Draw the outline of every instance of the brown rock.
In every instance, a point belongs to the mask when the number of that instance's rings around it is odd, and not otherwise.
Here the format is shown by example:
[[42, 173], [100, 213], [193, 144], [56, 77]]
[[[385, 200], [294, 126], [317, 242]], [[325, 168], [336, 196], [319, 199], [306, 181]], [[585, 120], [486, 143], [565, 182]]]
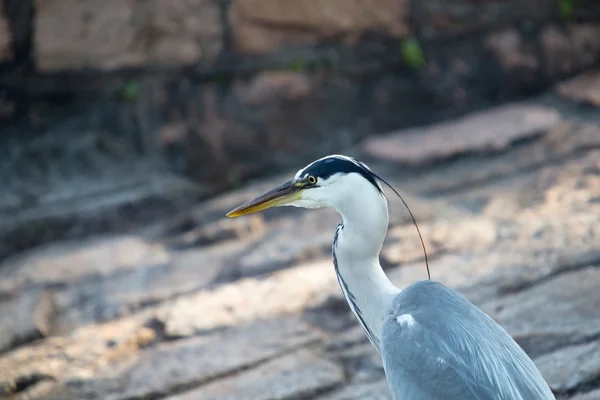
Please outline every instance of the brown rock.
[[[419, 220], [420, 229], [427, 249], [427, 253], [430, 258], [437, 257], [445, 253], [463, 253], [468, 251], [474, 253], [481, 251], [488, 251], [497, 239], [497, 226], [495, 222], [487, 218], [477, 218], [470, 215], [460, 215], [453, 216], [446, 213], [446, 217], [432, 222]], [[419, 261], [424, 259], [423, 249], [414, 225], [407, 224], [402, 226], [392, 227], [388, 230], [387, 240], [394, 243], [384, 246], [380, 255], [388, 262], [397, 265]]]
[[76, 281], [88, 277], [100, 277], [135, 269], [145, 266], [155, 266], [162, 265], [168, 262], [170, 256], [166, 250], [158, 244], [149, 243], [138, 237], [125, 235], [112, 237], [60, 243], [33, 250], [13, 259], [8, 260], [0, 265], [0, 278], [31, 282], [42, 284], [63, 284]]
[[596, 307], [600, 299], [600, 293], [597, 289], [600, 282], [600, 269], [594, 268], [588, 268], [582, 270], [564, 274], [536, 285], [528, 289], [504, 298], [489, 302], [483, 305], [482, 309], [504, 327], [532, 357], [554, 350], [562, 346], [577, 343], [600, 334], [600, 308]]
[[[244, 187], [226, 192], [208, 199], [200, 204], [182, 212], [180, 215], [176, 215], [172, 220], [166, 222], [160, 222], [151, 228], [149, 234], [152, 236], [167, 236], [175, 232], [181, 231], [181, 226], [201, 226], [224, 219], [225, 214], [240, 204], [252, 198], [257, 196], [289, 179], [290, 173], [293, 177], [295, 171], [291, 169], [289, 171], [278, 174], [274, 176], [263, 179], [248, 182]], [[260, 225], [264, 225], [263, 222], [252, 220], [253, 216], [248, 216], [248, 218], [237, 218], [230, 221], [249, 221], [253, 224]], [[263, 219], [264, 214], [254, 214], [254, 218]]]
[[307, 75], [302, 73], [286, 72], [264, 72], [257, 75], [249, 84], [238, 89], [240, 99], [250, 105], [259, 105], [269, 101], [295, 100], [306, 97], [312, 91], [312, 83]]
[[515, 105], [500, 107], [487, 111], [473, 113], [457, 120], [425, 127], [409, 129], [379, 137], [373, 137], [366, 139], [363, 143], [363, 150], [370, 156], [405, 164], [416, 165], [427, 164], [434, 161], [472, 152], [495, 152], [504, 150], [515, 141], [533, 137], [546, 131], [558, 123], [560, 119], [558, 112], [549, 108], [531, 105]]
[[46, 340], [34, 346], [24, 347], [0, 359], [0, 389], [4, 388], [4, 394], [10, 394], [15, 382], [33, 377], [45, 377], [54, 382], [45, 399], [93, 398], [114, 399], [124, 399], [152, 397], [185, 387], [192, 387], [213, 379], [244, 369], [320, 340], [320, 334], [298, 319], [284, 318], [239, 326], [234, 329], [147, 347], [154, 340], [147, 328], [141, 327], [139, 319], [130, 319], [82, 329], [67, 337]]
[[[197, 232], [215, 238], [223, 231], [250, 229], [250, 232], [230, 232], [224, 237], [225, 241], [197, 248], [192, 242], [187, 250], [169, 251], [161, 244], [149, 242], [135, 236], [120, 236], [54, 245], [27, 253], [2, 264], [0, 273], [9, 291], [26, 281], [42, 285], [57, 285], [56, 300], [59, 310], [56, 327], [58, 333], [66, 333], [86, 323], [105, 321], [131, 312], [141, 307], [205, 288], [216, 281], [225, 282], [243, 277], [259, 275], [285, 268], [291, 265], [330, 255], [333, 235], [340, 216], [333, 212], [311, 213], [295, 210], [298, 217], [287, 216], [270, 221], [268, 233], [260, 217], [256, 230], [246, 224], [228, 224], [243, 222], [247, 219], [223, 220], [224, 209], [214, 223], [200, 222], [202, 228], [212, 227], [211, 232]], [[203, 313], [195, 319], [199, 329], [212, 329], [234, 314], [224, 309], [234, 304], [220, 304], [227, 298], [218, 296], [222, 291], [235, 294], [228, 301], [241, 305], [241, 315], [251, 315], [250, 311], [242, 311], [245, 300], [234, 293], [240, 293], [235, 285], [202, 293], [201, 298], [216, 296], [206, 302], [226, 312]], [[333, 270], [329, 261], [324, 277], [329, 278]], [[306, 295], [312, 291], [312, 287], [298, 287]], [[306, 296], [300, 295], [297, 301], [304, 302]], [[206, 318], [211, 319], [207, 326], [202, 325]], [[298, 229], [305, 233], [298, 236]], [[217, 315], [228, 316], [223, 320]], [[297, 304], [294, 299], [289, 304]], [[245, 285], [250, 283], [241, 281]]]
[[600, 400], [600, 389], [599, 389], [588, 392], [578, 394], [573, 397], [571, 397], [571, 400]]
[[209, 0], [158, 0], [142, 3], [132, 0], [108, 0], [100, 3], [92, 0], [35, 0], [35, 51], [38, 68], [46, 71], [63, 69], [94, 68], [109, 70], [126, 67], [139, 67], [149, 65], [173, 67], [192, 64], [198, 60], [212, 60], [221, 49], [219, 6]]
[[236, 375], [230, 378], [226, 378], [204, 386], [199, 389], [166, 398], [170, 400], [192, 400], [196, 399], [213, 400], [282, 400], [296, 398], [313, 398], [318, 393], [329, 390], [343, 383], [344, 379], [343, 369], [334, 363], [317, 356], [313, 351], [301, 350], [284, 357], [272, 360], [248, 371]]
[[[243, 279], [230, 284], [223, 285], [211, 291], [207, 291], [175, 300], [166, 304], [157, 311], [158, 318], [164, 322], [166, 334], [176, 336], [186, 336], [198, 332], [209, 331], [219, 327], [235, 325], [255, 320], [261, 320], [298, 312], [311, 305], [319, 304], [330, 295], [337, 293], [339, 289], [330, 260], [314, 263], [275, 273], [264, 279]], [[268, 299], [278, 299], [275, 301], [265, 301]], [[196, 307], [200, 303], [203, 307]]]
[[231, 16], [236, 46], [241, 51], [252, 53], [260, 53], [272, 51], [282, 46], [309, 44], [328, 38], [354, 39], [367, 32], [374, 32], [395, 37], [403, 37], [408, 33], [407, 12], [408, 1], [382, 0], [371, 1], [357, 0], [303, 0], [291, 2], [282, 2], [274, 0], [238, 0], [232, 4]]
[[92, 277], [71, 285], [56, 293], [56, 300], [61, 310], [57, 323], [62, 333], [66, 333], [83, 324], [108, 320], [127, 314], [148, 304], [154, 304], [175, 296], [204, 288], [217, 279], [227, 267], [229, 259], [222, 254], [237, 254], [245, 250], [248, 244], [242, 241], [232, 241], [225, 244], [181, 252], [170, 256], [170, 262], [163, 264], [141, 264], [133, 268], [124, 268], [106, 276]]
[[[467, 158], [462, 162], [444, 164], [444, 168], [435, 170], [427, 174], [419, 175], [418, 179], [410, 180], [402, 179], [397, 182], [403, 190], [412, 191], [420, 195], [437, 196], [444, 194], [446, 199], [451, 195], [461, 192], [472, 199], [463, 198], [461, 201], [471, 202], [486, 199], [490, 200], [490, 206], [486, 208], [486, 212], [495, 217], [513, 218], [513, 208], [507, 207], [506, 190], [500, 198], [490, 192], [503, 188], [485, 188], [490, 182], [507, 178], [512, 182], [510, 190], [511, 196], [522, 197], [510, 205], [519, 209], [534, 201], [530, 198], [526, 200], [524, 194], [537, 193], [536, 202], [543, 191], [536, 177], [550, 176], [561, 170], [547, 165], [555, 162], [558, 163], [567, 158], [573, 161], [569, 165], [581, 164], [580, 168], [592, 168], [597, 159], [594, 149], [600, 144], [600, 128], [595, 124], [581, 124], [570, 121], [557, 124], [544, 135], [525, 146], [514, 146], [510, 150], [496, 156], [486, 158], [485, 167], [475, 169], [473, 161]], [[523, 170], [535, 171], [542, 170], [544, 175], [522, 175]], [[580, 152], [589, 152], [588, 156], [580, 156]], [[580, 179], [582, 172], [578, 172], [576, 179]], [[586, 159], [585, 165], [579, 162]], [[589, 190], [591, 196], [595, 191]], [[414, 207], [413, 202], [408, 203]], [[465, 192], [465, 188], [471, 189]]]
[[225, 219], [220, 219], [213, 221], [202, 222], [197, 226], [193, 226], [194, 222], [187, 218], [183, 221], [173, 221], [166, 223], [161, 223], [162, 227], [151, 228], [152, 235], [160, 237], [162, 242], [168, 247], [174, 250], [182, 250], [224, 242], [231, 240], [241, 240], [258, 237], [264, 232], [265, 228], [264, 221], [260, 214], [254, 214], [247, 218]]
[[240, 254], [238, 259], [240, 276], [253, 276], [276, 270], [282, 269], [288, 266], [325, 257], [330, 257], [335, 228], [340, 220], [339, 215], [332, 210], [324, 210], [318, 213], [311, 213], [304, 210], [293, 210], [300, 211], [296, 215], [269, 222], [273, 228], [267, 232], [258, 240], [248, 247], [244, 253]]
[[274, 321], [262, 321], [247, 327], [241, 327], [223, 335], [213, 335], [212, 340], [202, 337], [162, 344], [142, 354], [138, 362], [124, 374], [125, 386], [122, 390], [107, 397], [109, 399], [143, 398], [162, 393], [167, 393], [173, 389], [202, 383], [242, 368], [251, 366], [288, 351], [318, 341], [320, 336], [306, 325], [295, 319], [282, 319]]
[[[588, 140], [600, 140], [598, 130], [590, 130], [587, 134], [569, 129], [555, 136], [553, 131], [534, 143], [520, 147], [518, 151], [498, 157], [498, 164], [510, 164], [510, 168], [518, 168], [521, 162], [535, 166], [552, 160], [560, 154], [578, 154], [568, 162], [539, 168], [536, 172], [524, 176], [515, 171], [496, 185], [491, 177], [483, 187], [470, 188], [476, 180], [467, 178], [476, 174], [471, 161], [463, 162], [463, 170], [451, 168], [436, 173], [439, 180], [450, 180], [462, 175], [463, 188], [469, 186], [468, 192], [462, 189], [448, 195], [454, 204], [466, 204], [473, 201], [482, 201], [484, 206], [474, 211], [481, 216], [453, 214], [446, 211], [433, 222], [419, 223], [430, 254], [442, 255], [429, 260], [434, 278], [452, 285], [469, 289], [469, 298], [480, 304], [500, 295], [521, 291], [548, 277], [586, 266], [600, 263], [600, 203], [594, 200], [600, 187], [600, 177], [596, 172], [600, 153], [593, 150], [586, 154], [577, 149], [595, 148]], [[415, 233], [406, 227], [391, 227], [389, 233], [390, 239], [398, 238], [396, 242], [385, 245], [382, 258], [392, 263], [406, 263], [410, 254], [419, 255], [419, 242], [412, 239]], [[424, 262], [413, 259], [414, 265], [388, 271], [400, 285], [424, 278]], [[544, 149], [550, 141], [562, 148], [558, 150]], [[494, 170], [494, 161], [481, 170], [487, 174]], [[400, 181], [398, 185], [406, 185], [406, 181]]]
[[600, 342], [596, 341], [591, 343], [563, 348], [554, 352], [535, 359], [535, 363], [553, 391], [562, 393], [567, 392], [594, 381], [600, 376]]
[[[385, 377], [383, 362], [380, 354], [367, 339], [363, 330], [358, 336], [358, 341], [352, 344], [347, 348], [340, 352], [334, 353], [330, 356], [339, 363], [345, 366], [346, 373], [352, 375], [354, 383], [363, 382], [372, 382]], [[337, 334], [330, 338], [332, 344], [336, 341], [336, 337], [341, 336]], [[356, 324], [354, 330], [362, 328]]]
[[371, 383], [362, 383], [352, 384], [332, 394], [317, 398], [320, 400], [351, 400], [358, 399], [381, 400], [391, 400], [392, 398], [387, 381], [386, 380], [383, 380]]
[[600, 70], [595, 70], [583, 74], [558, 84], [556, 90], [562, 96], [573, 101], [585, 103], [600, 107]]
[[453, 0], [434, 0], [425, 2], [415, 2], [413, 12], [415, 21], [419, 26], [423, 37], [428, 40], [435, 39], [447, 39], [452, 36], [456, 36], [478, 31], [489, 30], [496, 27], [509, 25], [522, 19], [537, 21], [542, 21], [554, 13], [555, 3], [551, 0], [537, 0], [524, 3], [517, 0], [495, 0], [475, 1]]
[[[54, 392], [68, 381], [74, 381], [87, 380], [95, 376], [100, 376], [108, 365], [113, 366], [115, 362], [130, 360], [139, 350], [138, 337], [146, 331], [140, 318], [131, 318], [112, 323], [88, 327], [78, 330], [71, 335], [63, 337], [52, 337], [23, 346], [4, 354], [0, 359], [0, 394], [12, 394], [18, 387], [17, 382], [32, 382], [48, 380], [54, 381], [50, 392]], [[20, 394], [26, 398], [30, 390], [36, 391], [35, 386]], [[66, 396], [63, 398], [78, 398]]]
[[11, 279], [0, 279], [0, 301], [9, 300], [18, 295], [19, 292], [24, 286], [15, 280]]
[[40, 338], [47, 335], [51, 331], [55, 312], [55, 306], [51, 293], [41, 290], [24, 290], [13, 298], [4, 301], [0, 301], [0, 351], [4, 351], [15, 345]]
[[535, 47], [530, 43], [526, 43], [520, 33], [515, 28], [492, 33], [486, 38], [485, 43], [495, 56], [503, 70], [508, 71], [518, 69], [522, 71], [527, 70], [536, 71], [539, 67], [539, 61], [535, 51]]
[[[0, 277], [5, 272], [7, 277], [47, 284], [61, 284], [66, 286], [55, 293], [60, 311], [57, 327], [62, 334], [86, 323], [104, 321], [129, 313], [141, 307], [205, 288], [216, 282], [224, 283], [236, 279], [263, 274], [326, 256], [330, 257], [333, 233], [340, 218], [333, 212], [310, 213], [294, 210], [301, 216], [297, 218], [287, 217], [271, 220], [268, 232], [263, 228], [250, 232], [235, 234], [235, 239], [200, 247], [190, 245], [189, 249], [167, 252], [163, 246], [149, 243], [135, 237], [119, 237], [112, 240], [91, 241], [88, 245], [76, 246], [56, 245], [13, 262], [7, 262], [4, 269], [0, 268]], [[212, 329], [236, 314], [239, 301], [241, 315], [253, 315], [249, 310], [242, 310], [246, 299], [240, 296], [241, 292], [234, 283], [197, 295], [216, 309], [212, 312], [191, 306], [190, 310], [201, 311], [196, 319], [197, 329]], [[290, 299], [290, 304], [302, 303], [313, 287], [297, 287], [302, 294], [296, 299]], [[323, 278], [329, 278], [333, 270], [329, 258]], [[255, 280], [241, 280], [238, 284], [253, 287]], [[213, 229], [233, 229], [229, 224], [220, 224]], [[231, 297], [223, 297], [219, 293], [232, 293]], [[225, 222], [243, 222], [242, 218]], [[236, 312], [226, 311], [230, 305]], [[263, 301], [258, 297], [257, 308]], [[275, 275], [272, 282], [280, 280]], [[205, 327], [203, 321], [211, 321]], [[299, 236], [298, 229], [305, 233]], [[218, 231], [211, 234], [218, 236]]]
[[565, 30], [553, 25], [549, 25], [541, 32], [540, 43], [544, 56], [544, 72], [549, 75], [555, 78], [559, 78], [580, 72], [594, 65], [599, 60], [597, 55], [600, 50], [600, 27], [596, 24], [590, 24], [582, 25], [571, 25]]
[[3, 62], [12, 60], [12, 36], [7, 18], [4, 12], [4, 0], [0, 0], [0, 62]]

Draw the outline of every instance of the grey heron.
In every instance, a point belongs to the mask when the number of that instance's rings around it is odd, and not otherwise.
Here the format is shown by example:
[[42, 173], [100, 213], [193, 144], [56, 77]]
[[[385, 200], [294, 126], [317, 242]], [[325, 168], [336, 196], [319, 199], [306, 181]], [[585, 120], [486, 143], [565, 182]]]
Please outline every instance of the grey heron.
[[369, 340], [381, 355], [385, 374], [394, 399], [424, 400], [428, 399], [529, 400], [556, 399], [533, 362], [508, 333], [496, 322], [455, 290], [433, 280], [422, 280], [400, 290], [388, 279], [379, 262], [379, 256], [387, 231], [389, 220], [387, 200], [380, 182], [387, 183], [362, 162], [348, 156], [332, 155], [320, 159], [299, 170], [293, 179], [234, 209], [226, 216], [235, 217], [256, 212], [277, 206], [293, 206], [311, 209], [326, 207], [334, 208], [341, 216], [342, 221], [336, 229], [332, 249], [334, 268], [345, 299]]

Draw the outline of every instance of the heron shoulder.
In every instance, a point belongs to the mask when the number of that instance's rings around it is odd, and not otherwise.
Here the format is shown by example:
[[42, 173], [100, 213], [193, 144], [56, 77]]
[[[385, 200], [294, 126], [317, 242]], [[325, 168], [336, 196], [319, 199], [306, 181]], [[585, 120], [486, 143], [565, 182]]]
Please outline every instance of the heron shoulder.
[[[394, 300], [391, 312], [396, 316], [404, 314], [409, 314], [416, 320], [424, 319], [429, 321], [436, 320], [440, 317], [447, 319], [459, 317], [471, 319], [475, 316], [481, 316], [482, 312], [457, 291], [437, 281], [424, 280], [415, 283], [409, 286], [400, 292]], [[438, 318], [437, 314], [441, 314]]]
[[453, 289], [435, 281], [420, 281], [406, 288], [394, 299], [391, 313], [384, 321], [381, 340], [382, 354], [387, 371], [393, 374], [407, 376], [412, 380], [427, 372], [431, 379], [441, 383], [437, 387], [439, 397], [453, 398], [457, 389], [465, 399], [470, 397], [464, 394], [466, 389], [478, 399], [554, 399], [552, 393], [533, 363], [507, 332], [486, 314]]
[[441, 339], [455, 342], [457, 350], [462, 348], [461, 342], [469, 338], [473, 340], [480, 338], [474, 342], [491, 350], [509, 346], [513, 352], [516, 345], [508, 333], [498, 325], [495, 321], [473, 304], [457, 291], [439, 282], [425, 280], [414, 283], [403, 290], [394, 299], [391, 311], [393, 318], [404, 322], [410, 320], [412, 324], [405, 324], [405, 328], [418, 327], [433, 333]]
[[[417, 331], [426, 331], [434, 335], [440, 340], [451, 343], [452, 352], [473, 351], [477, 347], [484, 348], [488, 350], [497, 349], [506, 345], [512, 345], [510, 336], [486, 314], [469, 301], [457, 291], [439, 282], [426, 280], [414, 283], [403, 290], [395, 297], [387, 324], [397, 324], [399, 327], [387, 331], [399, 333], [398, 329], [403, 330], [405, 334], [411, 335]], [[468, 341], [476, 347], [465, 349], [464, 344]]]

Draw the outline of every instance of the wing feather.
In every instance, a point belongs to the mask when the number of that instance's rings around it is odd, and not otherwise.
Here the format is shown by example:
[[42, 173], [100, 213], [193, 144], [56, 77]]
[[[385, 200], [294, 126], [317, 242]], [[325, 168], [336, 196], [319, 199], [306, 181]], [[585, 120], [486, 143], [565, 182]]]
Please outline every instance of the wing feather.
[[420, 399], [535, 400], [556, 399], [532, 361], [507, 332], [488, 316], [455, 291], [435, 282], [425, 281], [413, 285], [403, 291], [395, 300], [393, 311], [384, 321], [381, 344], [384, 366], [390, 387], [396, 399]]

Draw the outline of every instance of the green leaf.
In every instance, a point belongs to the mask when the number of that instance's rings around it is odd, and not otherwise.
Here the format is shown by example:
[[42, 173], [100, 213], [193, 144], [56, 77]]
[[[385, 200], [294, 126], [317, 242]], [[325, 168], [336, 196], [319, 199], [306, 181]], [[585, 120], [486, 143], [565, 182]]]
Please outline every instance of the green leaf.
[[403, 60], [406, 65], [413, 68], [417, 68], [422, 67], [425, 63], [425, 59], [420, 46], [418, 42], [415, 38], [411, 38], [404, 41], [401, 46], [401, 51]]
[[295, 60], [297, 61], [293, 61], [286, 65], [286, 70], [296, 72], [301, 72], [305, 71], [309, 68], [309, 64], [307, 61], [301, 60]]
[[129, 82], [124, 86], [122, 94], [124, 99], [127, 101], [134, 101], [138, 99], [139, 95], [139, 86], [137, 82], [133, 81]]
[[574, 13], [574, 10], [576, 6], [580, 1], [581, 0], [559, 0], [558, 4], [560, 13], [563, 18], [568, 19], [572, 17]]

